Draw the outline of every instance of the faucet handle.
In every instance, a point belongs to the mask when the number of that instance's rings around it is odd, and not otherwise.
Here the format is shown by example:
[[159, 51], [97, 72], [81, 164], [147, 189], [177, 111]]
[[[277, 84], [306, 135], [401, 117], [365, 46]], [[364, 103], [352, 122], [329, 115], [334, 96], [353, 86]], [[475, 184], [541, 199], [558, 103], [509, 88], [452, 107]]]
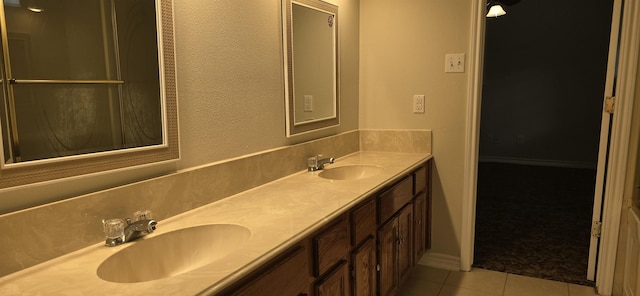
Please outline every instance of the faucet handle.
[[125, 222], [121, 219], [111, 219], [103, 220], [103, 230], [106, 237], [105, 245], [110, 246], [115, 246], [123, 243], [125, 237], [124, 230], [125, 226], [124, 224]]
[[311, 168], [316, 168], [318, 164], [317, 165], [319, 158], [318, 156], [313, 156], [309, 158], [308, 159], [308, 167]]
[[142, 210], [134, 212], [133, 217], [134, 221], [149, 220], [153, 219], [153, 216], [151, 211], [149, 210]]

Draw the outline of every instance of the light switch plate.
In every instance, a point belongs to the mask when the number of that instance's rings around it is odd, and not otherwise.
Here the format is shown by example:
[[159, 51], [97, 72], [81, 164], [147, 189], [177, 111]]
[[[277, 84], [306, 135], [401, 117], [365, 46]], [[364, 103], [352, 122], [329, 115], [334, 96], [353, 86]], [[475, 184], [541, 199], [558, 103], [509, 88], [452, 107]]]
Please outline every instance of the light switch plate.
[[450, 73], [463, 73], [465, 70], [465, 56], [464, 52], [459, 54], [446, 54], [445, 61], [445, 72]]
[[416, 113], [424, 113], [425, 111], [425, 105], [424, 107], [425, 101], [425, 96], [423, 95], [414, 95], [413, 98], [413, 112]]
[[304, 112], [312, 112], [313, 110], [313, 96], [311, 95], [304, 95]]

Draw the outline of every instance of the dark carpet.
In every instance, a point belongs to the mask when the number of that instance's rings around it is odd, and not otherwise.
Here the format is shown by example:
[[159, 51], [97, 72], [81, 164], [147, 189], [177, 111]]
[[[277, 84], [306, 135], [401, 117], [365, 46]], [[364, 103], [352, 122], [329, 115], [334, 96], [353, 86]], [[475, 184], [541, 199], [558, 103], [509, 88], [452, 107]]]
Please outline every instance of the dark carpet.
[[593, 286], [593, 282], [586, 280], [595, 178], [596, 170], [489, 163], [479, 163], [476, 217], [476, 232], [474, 262], [473, 266], [486, 269], [577, 284]]

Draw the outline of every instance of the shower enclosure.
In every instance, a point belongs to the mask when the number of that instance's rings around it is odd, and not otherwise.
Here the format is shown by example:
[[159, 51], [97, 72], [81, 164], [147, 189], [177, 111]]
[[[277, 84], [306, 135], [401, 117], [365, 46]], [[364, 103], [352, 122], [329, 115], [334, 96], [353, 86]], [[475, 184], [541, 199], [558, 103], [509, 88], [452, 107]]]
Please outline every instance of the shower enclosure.
[[0, 124], [2, 128], [2, 147], [5, 164], [163, 144], [163, 122], [157, 35], [156, 2], [152, 0], [49, 0], [45, 1], [5, 0], [0, 16], [2, 51], [2, 103], [0, 107]]

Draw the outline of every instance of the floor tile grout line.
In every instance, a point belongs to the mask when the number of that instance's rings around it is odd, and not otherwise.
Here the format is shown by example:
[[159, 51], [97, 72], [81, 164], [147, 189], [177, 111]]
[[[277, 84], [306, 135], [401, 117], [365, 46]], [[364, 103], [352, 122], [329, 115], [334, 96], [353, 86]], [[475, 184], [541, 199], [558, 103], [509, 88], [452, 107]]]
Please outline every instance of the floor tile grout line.
[[439, 296], [442, 294], [444, 286], [448, 279], [451, 274], [451, 271], [449, 270], [447, 270], [447, 274], [444, 278], [444, 279], [440, 285], [439, 290], [437, 294]]
[[506, 273], [505, 280], [504, 285], [503, 283], [502, 294], [500, 295], [505, 296], [506, 292], [506, 287], [509, 280], [510, 274], [511, 273]]

